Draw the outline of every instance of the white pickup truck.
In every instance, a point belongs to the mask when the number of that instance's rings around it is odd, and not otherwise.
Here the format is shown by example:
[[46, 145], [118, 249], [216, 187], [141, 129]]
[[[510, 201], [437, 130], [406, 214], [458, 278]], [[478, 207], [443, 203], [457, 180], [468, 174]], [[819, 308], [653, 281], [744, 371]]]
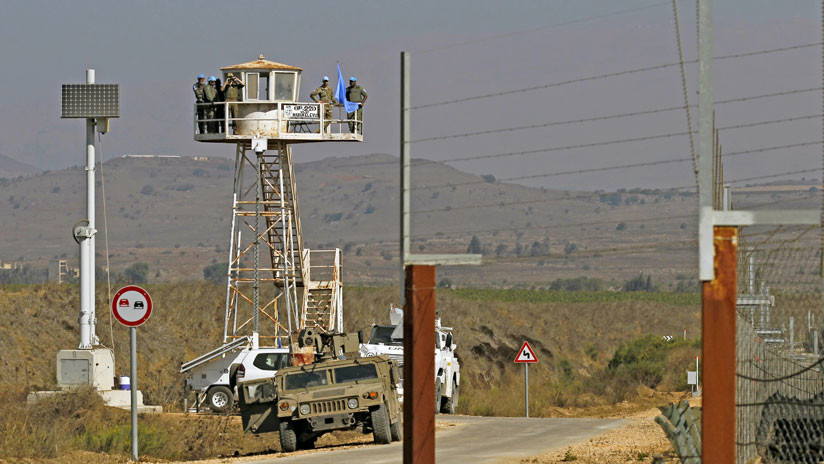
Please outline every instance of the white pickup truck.
[[[458, 402], [460, 379], [460, 366], [459, 361], [455, 354], [456, 345], [453, 341], [452, 328], [441, 326], [440, 318], [436, 318], [435, 349], [435, 376], [436, 382], [435, 391], [436, 400], [435, 405], [436, 413], [440, 412], [454, 414]], [[390, 307], [390, 325], [373, 324], [367, 342], [360, 345], [360, 355], [365, 356], [386, 355], [395, 360], [401, 367], [403, 363], [403, 312], [402, 308]], [[403, 391], [402, 387], [398, 390], [402, 402], [403, 396]]]
[[244, 338], [226, 345], [182, 365], [181, 372], [186, 374], [185, 383], [186, 393], [193, 391], [197, 393], [196, 408], [203, 402], [213, 411], [222, 413], [231, 411], [236, 399], [235, 387], [238, 381], [273, 377], [278, 369], [288, 366], [289, 360], [289, 348], [267, 347], [253, 348], [250, 340]]

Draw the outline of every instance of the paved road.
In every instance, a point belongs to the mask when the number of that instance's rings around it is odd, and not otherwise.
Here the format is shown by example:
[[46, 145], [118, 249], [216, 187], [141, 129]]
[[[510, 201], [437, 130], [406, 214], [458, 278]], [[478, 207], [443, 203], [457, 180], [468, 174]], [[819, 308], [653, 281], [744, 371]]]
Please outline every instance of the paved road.
[[[436, 459], [438, 464], [459, 463], [485, 464], [492, 463], [505, 458], [531, 457], [553, 449], [580, 442], [621, 425], [623, 421], [619, 419], [500, 418], [440, 415], [437, 421], [460, 424], [455, 427], [436, 432]], [[339, 464], [396, 464], [402, 461], [402, 448], [400, 442], [389, 445], [373, 445], [361, 448], [305, 454], [297, 456], [254, 461], [260, 464], [320, 463], [332, 462]]]

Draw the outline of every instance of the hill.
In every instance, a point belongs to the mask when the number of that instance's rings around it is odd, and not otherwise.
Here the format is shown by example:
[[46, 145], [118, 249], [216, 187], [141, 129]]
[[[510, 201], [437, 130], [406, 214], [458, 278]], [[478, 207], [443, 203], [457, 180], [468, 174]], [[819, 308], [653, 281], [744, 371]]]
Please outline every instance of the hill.
[[[615, 287], [638, 274], [655, 272], [655, 283], [670, 288], [694, 275], [696, 198], [693, 193], [678, 190], [640, 189], [588, 192], [559, 191], [498, 182], [489, 176], [478, 177], [441, 163], [419, 160], [413, 164], [413, 252], [467, 253], [470, 242], [485, 254], [485, 265], [479, 268], [445, 268], [439, 271], [444, 284], [546, 287], [554, 280], [585, 275], [602, 280], [605, 287]], [[98, 265], [105, 266], [105, 243], [102, 192], [105, 186], [111, 268], [116, 272], [140, 260], [150, 265], [150, 281], [202, 278], [202, 267], [227, 260], [233, 162], [223, 158], [209, 159], [179, 158], [118, 158], [106, 162], [98, 176]], [[380, 284], [398, 281], [398, 159], [385, 153], [301, 163], [296, 149], [296, 176], [306, 247], [344, 248], [345, 283]], [[0, 182], [0, 237], [0, 261], [20, 261], [43, 267], [50, 258], [65, 257], [76, 264], [77, 248], [69, 233], [73, 224], [84, 216], [84, 169], [77, 167]], [[735, 196], [737, 206], [789, 200], [800, 207], [817, 204], [817, 192], [803, 190], [794, 192], [748, 192]]]
[[39, 168], [23, 162], [14, 159], [0, 153], [0, 178], [5, 178], [9, 179], [21, 176], [25, 176], [41, 172]]

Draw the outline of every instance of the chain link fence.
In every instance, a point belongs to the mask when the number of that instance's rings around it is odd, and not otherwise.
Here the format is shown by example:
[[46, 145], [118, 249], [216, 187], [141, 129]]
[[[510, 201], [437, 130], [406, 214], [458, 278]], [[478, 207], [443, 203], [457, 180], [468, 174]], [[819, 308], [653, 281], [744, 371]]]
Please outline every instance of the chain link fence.
[[824, 376], [819, 366], [824, 318], [822, 313], [820, 236], [818, 227], [787, 226], [777, 227], [755, 226], [742, 228], [739, 236], [736, 413], [737, 439], [737, 463], [746, 464], [758, 456], [768, 463], [818, 463], [824, 461]]

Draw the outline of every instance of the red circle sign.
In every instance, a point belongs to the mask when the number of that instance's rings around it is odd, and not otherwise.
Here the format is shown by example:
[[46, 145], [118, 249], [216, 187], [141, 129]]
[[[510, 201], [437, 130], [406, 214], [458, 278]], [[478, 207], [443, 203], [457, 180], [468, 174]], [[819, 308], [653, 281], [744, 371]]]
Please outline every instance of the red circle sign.
[[116, 292], [112, 301], [112, 313], [117, 320], [122, 324], [129, 327], [136, 327], [143, 324], [150, 317], [152, 310], [152, 301], [150, 296], [147, 291], [140, 287], [136, 286], [125, 286]]

